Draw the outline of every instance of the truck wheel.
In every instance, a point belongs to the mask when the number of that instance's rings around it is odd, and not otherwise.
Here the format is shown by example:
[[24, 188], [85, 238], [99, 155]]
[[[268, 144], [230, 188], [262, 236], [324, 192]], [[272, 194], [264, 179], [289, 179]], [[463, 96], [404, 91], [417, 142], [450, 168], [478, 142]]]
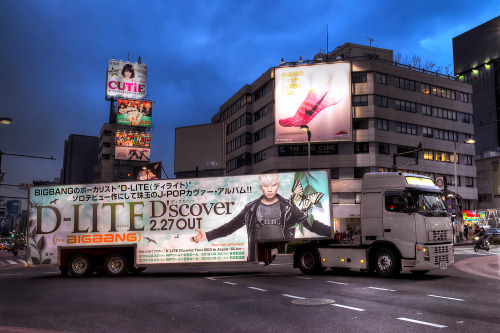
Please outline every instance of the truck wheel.
[[298, 266], [302, 273], [307, 274], [320, 274], [325, 271], [326, 267], [322, 267], [321, 264], [320, 259], [317, 252], [314, 248], [308, 247], [300, 252], [298, 260]]
[[375, 268], [378, 275], [384, 277], [390, 277], [399, 274], [400, 270], [398, 260], [398, 256], [391, 250], [386, 248], [382, 248], [377, 251], [375, 257]]
[[79, 277], [90, 275], [93, 271], [91, 257], [86, 254], [75, 254], [70, 258], [68, 262], [69, 270], [72, 276]]
[[108, 274], [112, 276], [122, 276], [128, 273], [128, 266], [126, 258], [121, 254], [111, 254], [106, 258], [104, 268], [107, 274]]

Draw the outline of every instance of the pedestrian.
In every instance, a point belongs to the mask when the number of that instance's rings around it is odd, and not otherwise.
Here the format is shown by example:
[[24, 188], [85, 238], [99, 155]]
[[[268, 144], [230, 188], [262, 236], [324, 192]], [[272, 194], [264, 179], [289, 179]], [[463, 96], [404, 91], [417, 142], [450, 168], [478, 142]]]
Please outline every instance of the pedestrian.
[[469, 230], [467, 225], [465, 223], [464, 225], [464, 234], [465, 240], [468, 240], [468, 232]]

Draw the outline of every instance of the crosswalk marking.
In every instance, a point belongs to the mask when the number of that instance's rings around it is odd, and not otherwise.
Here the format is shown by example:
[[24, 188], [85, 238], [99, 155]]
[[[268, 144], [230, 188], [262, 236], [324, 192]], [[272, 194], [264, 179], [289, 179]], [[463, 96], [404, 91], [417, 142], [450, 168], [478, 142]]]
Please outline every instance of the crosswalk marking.
[[4, 265], [11, 264], [9, 265], [20, 264], [24, 264], [25, 262], [24, 260], [20, 259], [15, 259], [9, 260], [11, 259], [7, 259], [3, 260], [0, 260], [0, 265]]

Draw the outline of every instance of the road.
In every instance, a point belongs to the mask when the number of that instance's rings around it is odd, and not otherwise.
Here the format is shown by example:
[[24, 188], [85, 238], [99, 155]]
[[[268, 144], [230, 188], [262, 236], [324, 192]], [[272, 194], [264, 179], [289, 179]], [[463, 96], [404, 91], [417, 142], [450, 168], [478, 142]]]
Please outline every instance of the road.
[[[445, 331], [463, 332], [484, 331], [500, 331], [500, 320], [498, 316], [500, 277], [495, 276], [500, 258], [500, 248], [487, 252], [474, 253], [469, 247], [457, 247], [455, 252], [457, 267], [435, 271], [421, 277], [406, 272], [393, 279], [385, 279], [355, 271], [337, 272], [330, 270], [319, 276], [307, 276], [292, 268], [290, 256], [280, 256], [275, 263], [267, 267], [260, 265], [197, 266], [149, 269], [137, 276], [118, 278], [96, 276], [80, 279], [60, 277], [57, 268], [24, 268], [23, 264], [5, 264], [5, 260], [12, 260], [13, 255], [0, 254], [0, 332], [40, 332], [36, 329], [70, 332], [139, 332], [255, 332], [328, 332], [337, 331], [382, 332], [410, 331], [414, 332]], [[471, 267], [485, 268], [478, 274], [469, 271]]]

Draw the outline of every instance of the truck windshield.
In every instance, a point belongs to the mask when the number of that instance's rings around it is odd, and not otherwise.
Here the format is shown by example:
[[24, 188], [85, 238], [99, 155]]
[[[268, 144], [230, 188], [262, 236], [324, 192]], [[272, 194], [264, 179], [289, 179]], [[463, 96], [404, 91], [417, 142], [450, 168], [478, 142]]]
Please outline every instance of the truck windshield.
[[446, 216], [447, 212], [445, 204], [442, 198], [440, 193], [419, 192], [415, 193], [418, 197], [416, 206], [418, 213], [425, 215], [440, 216]]

